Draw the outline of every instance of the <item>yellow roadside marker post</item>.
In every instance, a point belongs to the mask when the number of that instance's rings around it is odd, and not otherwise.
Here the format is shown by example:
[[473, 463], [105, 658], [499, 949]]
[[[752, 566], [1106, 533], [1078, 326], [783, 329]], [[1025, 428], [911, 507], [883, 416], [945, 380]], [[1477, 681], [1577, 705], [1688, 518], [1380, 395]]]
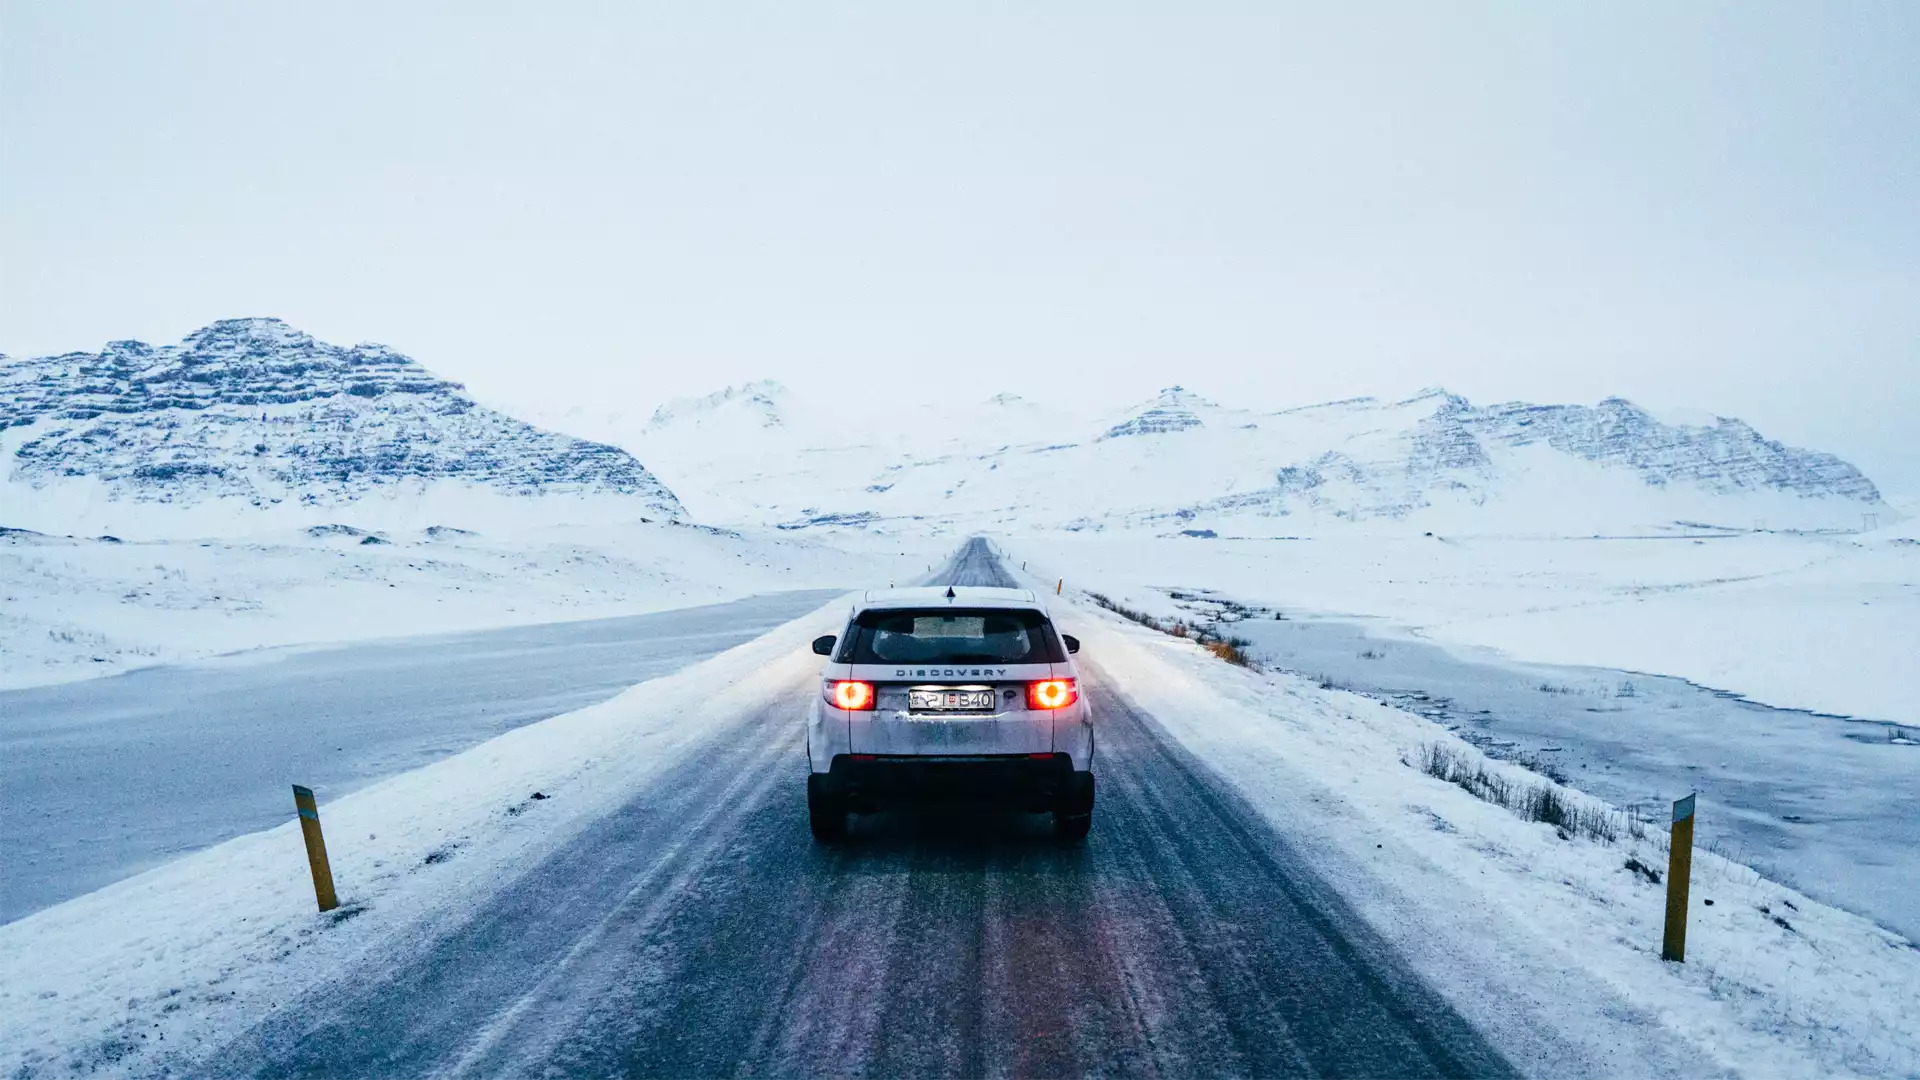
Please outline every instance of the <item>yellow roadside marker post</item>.
[[1056, 594], [1059, 595], [1062, 591], [1064, 583], [1064, 578], [1062, 577], [1058, 579], [1056, 586]]
[[1689, 896], [1691, 853], [1694, 829], [1695, 795], [1691, 794], [1673, 804], [1671, 842], [1668, 875], [1668, 889], [1662, 959], [1675, 962], [1684, 962], [1687, 914]]
[[312, 873], [319, 911], [325, 912], [339, 906], [317, 810], [314, 794], [311, 789], [295, 784], [293, 788], [298, 814]]

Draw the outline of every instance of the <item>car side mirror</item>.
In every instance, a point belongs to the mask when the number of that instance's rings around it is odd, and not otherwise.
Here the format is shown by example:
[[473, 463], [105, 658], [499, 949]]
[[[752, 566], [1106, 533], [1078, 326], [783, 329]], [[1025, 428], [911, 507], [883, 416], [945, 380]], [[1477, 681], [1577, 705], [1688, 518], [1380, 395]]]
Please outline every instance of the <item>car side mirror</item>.
[[835, 635], [823, 635], [813, 640], [812, 649], [815, 654], [826, 656], [831, 655], [837, 639]]
[[1080, 650], [1081, 644], [1078, 638], [1072, 635], [1063, 634], [1062, 637], [1069, 654], [1075, 654]]

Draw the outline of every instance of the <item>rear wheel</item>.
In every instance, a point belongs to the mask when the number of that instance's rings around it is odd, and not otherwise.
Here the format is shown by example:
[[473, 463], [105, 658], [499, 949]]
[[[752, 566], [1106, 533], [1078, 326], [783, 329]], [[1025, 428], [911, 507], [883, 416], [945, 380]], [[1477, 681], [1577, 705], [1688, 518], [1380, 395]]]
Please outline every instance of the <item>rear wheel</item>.
[[807, 802], [810, 829], [814, 839], [824, 841], [844, 836], [847, 826], [848, 806], [844, 798], [832, 790], [825, 775], [816, 773], [809, 773], [807, 788]]
[[1095, 798], [1095, 784], [1092, 772], [1075, 772], [1070, 784], [1054, 809], [1053, 831], [1056, 837], [1063, 840], [1076, 841], [1084, 839], [1089, 834]]

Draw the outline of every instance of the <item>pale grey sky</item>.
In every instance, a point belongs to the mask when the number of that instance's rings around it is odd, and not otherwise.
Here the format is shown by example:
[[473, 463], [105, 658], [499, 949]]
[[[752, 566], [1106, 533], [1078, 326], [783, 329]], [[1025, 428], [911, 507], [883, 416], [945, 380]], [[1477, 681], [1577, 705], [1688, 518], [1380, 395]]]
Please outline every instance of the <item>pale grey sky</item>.
[[633, 406], [762, 376], [863, 401], [1013, 391], [1120, 404], [1175, 381], [1237, 404], [1277, 406], [1441, 384], [1479, 400], [1591, 401], [1617, 393], [1651, 407], [1739, 414], [1773, 437], [1843, 453], [1896, 491], [1920, 488], [1920, 3], [1378, 4], [1178, 3], [491, 5], [51, 2], [0, 7], [0, 350], [16, 356], [89, 348], [122, 336], [167, 342], [222, 316], [277, 314], [329, 341], [386, 341], [501, 404]]

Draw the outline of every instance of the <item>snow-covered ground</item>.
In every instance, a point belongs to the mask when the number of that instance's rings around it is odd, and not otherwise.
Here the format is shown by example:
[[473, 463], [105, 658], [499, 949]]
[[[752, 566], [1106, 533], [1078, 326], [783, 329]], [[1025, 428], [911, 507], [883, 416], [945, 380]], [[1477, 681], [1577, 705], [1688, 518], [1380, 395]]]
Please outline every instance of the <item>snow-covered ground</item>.
[[1645, 805], [1700, 790], [1704, 841], [1828, 901], [1910, 934], [1919, 931], [1920, 821], [1909, 794], [1920, 781], [1920, 704], [1916, 706], [1912, 643], [1920, 640], [1920, 546], [1886, 533], [1855, 538], [1751, 535], [1700, 539], [1524, 540], [1488, 537], [1368, 537], [1283, 541], [1077, 539], [1009, 542], [1058, 578], [1159, 618], [1196, 620], [1196, 592], [1286, 614], [1287, 622], [1243, 620], [1225, 632], [1248, 639], [1255, 658], [1333, 686], [1357, 689], [1412, 707], [1504, 756], [1549, 755], [1577, 786], [1623, 805]]
[[728, 600], [769, 591], [841, 587], [921, 570], [930, 545], [852, 536], [842, 542], [639, 521], [480, 533], [444, 527], [372, 532], [344, 525], [266, 533], [225, 532], [198, 539], [118, 540], [0, 531], [0, 687], [30, 686], [263, 647], [464, 631], [490, 627], [625, 615]]
[[1773, 705], [1920, 725], [1913, 642], [1920, 641], [1920, 546], [1904, 535], [1911, 523], [1857, 537], [1766, 533], [1687, 537], [1558, 539], [1348, 532], [1295, 540], [1050, 536], [1036, 545], [1070, 585], [1096, 583], [1141, 606], [1167, 602], [1160, 587], [1206, 588], [1284, 610], [1370, 618], [1383, 634], [1396, 630], [1440, 643], [1497, 649], [1518, 660], [1603, 667], [1675, 676]]
[[[1082, 605], [1067, 595], [1061, 622], [1086, 642], [1083, 654], [1297, 842], [1363, 915], [1523, 1069], [1537, 1073], [1572, 1045], [1587, 1075], [1644, 1076], [1676, 1040], [1736, 1076], [1911, 1075], [1920, 1069], [1920, 1031], [1906, 1013], [1920, 994], [1920, 951], [1898, 936], [1787, 889], [1707, 852], [1696, 855], [1687, 965], [1657, 959], [1664, 891], [1625, 867], [1628, 857], [1664, 869], [1658, 837], [1601, 842], [1525, 820], [1407, 765], [1427, 744], [1477, 752], [1422, 717], [1288, 675], [1253, 673], [1221, 663], [1195, 646]], [[10, 1075], [133, 1074], [185, 1063], [271, 1006], [374, 962], [390, 962], [487, 901], [515, 866], [528, 866], [641, 788], [719, 727], [748, 721], [807, 685], [818, 659], [794, 643], [834, 626], [837, 602], [767, 636], [602, 704], [515, 730], [463, 753], [322, 805], [346, 908], [315, 914], [294, 824], [225, 843], [0, 928], [0, 1071]], [[1033, 582], [1054, 570], [1035, 548]], [[1488, 765], [1527, 780], [1515, 765]]]
[[[1370, 625], [1296, 614], [1281, 620], [1258, 616], [1221, 624], [1221, 631], [1252, 643], [1245, 648], [1259, 665], [1299, 673], [1320, 684], [1359, 692], [1427, 717], [1498, 758], [1530, 762], [1611, 803], [1658, 818], [1676, 793], [1699, 792], [1700, 842], [1816, 898], [1874, 919], [1920, 941], [1920, 819], [1909, 791], [1920, 765], [1920, 728], [1772, 708], [1675, 679], [1606, 669], [1523, 663], [1474, 650], [1369, 634]], [[1186, 619], [1200, 625], [1230, 613], [1222, 601], [1182, 601]]]

